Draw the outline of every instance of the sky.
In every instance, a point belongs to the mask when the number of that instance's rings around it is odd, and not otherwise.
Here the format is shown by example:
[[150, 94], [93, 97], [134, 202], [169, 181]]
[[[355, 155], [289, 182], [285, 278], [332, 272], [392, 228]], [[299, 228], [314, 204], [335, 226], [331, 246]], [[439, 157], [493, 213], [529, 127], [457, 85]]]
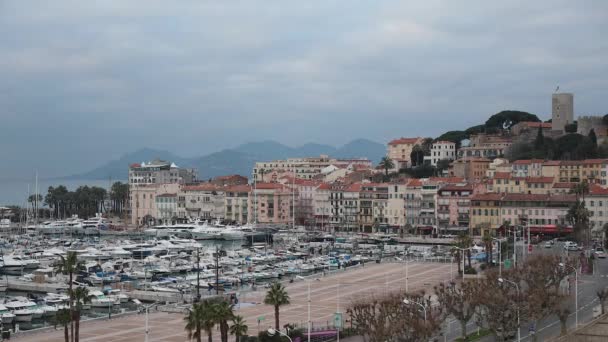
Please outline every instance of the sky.
[[605, 101], [608, 79], [608, 2], [603, 0], [449, 1], [320, 0], [306, 1], [266, 0], [131, 0], [93, 1], [71, 0], [1, 0], [0, 11], [0, 178], [29, 176], [34, 169], [49, 177], [85, 171], [143, 147], [164, 149], [186, 157], [202, 155], [250, 141], [274, 140], [293, 146], [311, 142], [340, 145], [359, 137], [383, 143], [400, 136], [436, 136], [447, 130], [462, 129], [484, 122], [489, 116], [504, 109], [526, 110], [546, 119], [550, 118], [551, 94], [558, 84], [561, 90], [575, 93], [575, 115], [608, 113]]

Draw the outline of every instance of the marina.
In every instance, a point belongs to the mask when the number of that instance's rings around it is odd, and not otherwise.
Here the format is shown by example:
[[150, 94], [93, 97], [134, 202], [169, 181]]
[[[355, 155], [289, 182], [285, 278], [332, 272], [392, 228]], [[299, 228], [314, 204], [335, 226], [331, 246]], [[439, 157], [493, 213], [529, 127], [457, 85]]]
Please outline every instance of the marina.
[[0, 243], [2, 254], [0, 259], [1, 287], [4, 293], [0, 313], [6, 316], [3, 320], [3, 329], [22, 332], [53, 326], [55, 314], [68, 303], [69, 275], [58, 272], [57, 265], [71, 253], [75, 254], [78, 261], [78, 268], [72, 275], [72, 287], [83, 287], [88, 290], [89, 300], [83, 308], [83, 321], [91, 319], [138, 312], [142, 303], [160, 303], [164, 306], [177, 306], [193, 302], [200, 297], [227, 296], [236, 303], [256, 303], [255, 298], [272, 282], [279, 281], [289, 284], [309, 278], [316, 279], [340, 272], [382, 262], [396, 264], [405, 259], [427, 262], [451, 263], [449, 250], [441, 239], [437, 239], [437, 244], [406, 244], [397, 237], [383, 234], [364, 234], [345, 236], [302, 230], [283, 230], [276, 227], [237, 226], [223, 225], [219, 222], [196, 222], [185, 224], [155, 226], [129, 235], [115, 230], [101, 217], [87, 220], [54, 221], [23, 227], [20, 235], [13, 234], [13, 228], [4, 231]]

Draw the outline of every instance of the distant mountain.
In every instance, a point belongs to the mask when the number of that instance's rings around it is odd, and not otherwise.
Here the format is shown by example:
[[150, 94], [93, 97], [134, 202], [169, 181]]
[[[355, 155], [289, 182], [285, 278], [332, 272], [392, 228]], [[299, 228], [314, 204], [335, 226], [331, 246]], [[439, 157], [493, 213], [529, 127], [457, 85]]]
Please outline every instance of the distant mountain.
[[358, 139], [352, 141], [337, 149], [335, 153], [331, 155], [338, 158], [349, 158], [366, 157], [373, 161], [375, 164], [379, 163], [382, 157], [386, 155], [387, 149], [385, 145], [381, 144], [365, 139]]
[[61, 179], [80, 179], [87, 180], [108, 179], [111, 177], [112, 179], [125, 180], [128, 178], [128, 164], [146, 162], [157, 158], [160, 159], [174, 162], [178, 165], [183, 164], [185, 159], [165, 150], [159, 150], [147, 148], [143, 148], [136, 151], [123, 155], [121, 158], [106, 163], [87, 172], [75, 175], [64, 177]]
[[184, 158], [167, 151], [144, 148], [127, 154], [116, 160], [111, 161], [90, 171], [84, 173], [66, 177], [64, 179], [84, 179], [88, 180], [105, 179], [128, 179], [128, 165], [152, 160], [157, 158], [175, 163], [181, 167], [193, 167], [198, 169], [199, 178], [205, 179], [228, 174], [238, 174], [249, 176], [256, 161], [268, 161], [293, 157], [315, 157], [323, 154], [338, 158], [347, 158], [366, 157], [376, 163], [385, 155], [387, 149], [384, 145], [365, 139], [358, 139], [336, 149], [332, 146], [314, 143], [310, 143], [297, 147], [290, 147], [272, 140], [257, 142], [253, 142], [240, 145], [232, 149], [227, 149], [204, 156], [192, 158]]

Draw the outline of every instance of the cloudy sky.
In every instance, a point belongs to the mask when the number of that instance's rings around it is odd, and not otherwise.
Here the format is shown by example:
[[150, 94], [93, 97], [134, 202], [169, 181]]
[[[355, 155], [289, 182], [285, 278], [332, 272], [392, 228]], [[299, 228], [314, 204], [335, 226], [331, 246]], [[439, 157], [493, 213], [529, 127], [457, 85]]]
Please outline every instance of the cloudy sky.
[[197, 0], [102, 0], [98, 1], [66, 0], [1, 0], [0, 11], [0, 177], [16, 177], [35, 167], [50, 177], [87, 170], [121, 154], [143, 147], [163, 148], [185, 156], [199, 155], [251, 141], [271, 139], [291, 145], [313, 142], [340, 145], [360, 136], [383, 143], [396, 136], [437, 135], [447, 130], [464, 128], [484, 121], [489, 115], [504, 109], [527, 110], [549, 119], [551, 93], [559, 83], [561, 90], [574, 92], [576, 114], [608, 113], [605, 97], [608, 85], [608, 1], [530, 0], [514, 1], [375, 1]]

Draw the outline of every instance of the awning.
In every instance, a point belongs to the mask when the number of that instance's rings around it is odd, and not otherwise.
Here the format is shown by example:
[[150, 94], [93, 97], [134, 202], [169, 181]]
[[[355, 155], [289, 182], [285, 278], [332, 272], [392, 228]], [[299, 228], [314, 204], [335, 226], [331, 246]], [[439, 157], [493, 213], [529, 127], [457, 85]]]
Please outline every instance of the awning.
[[563, 233], [571, 233], [573, 232], [573, 228], [567, 226], [560, 229], [558, 229], [557, 225], [542, 225], [540, 226], [530, 226], [530, 233], [557, 233], [561, 231]]

